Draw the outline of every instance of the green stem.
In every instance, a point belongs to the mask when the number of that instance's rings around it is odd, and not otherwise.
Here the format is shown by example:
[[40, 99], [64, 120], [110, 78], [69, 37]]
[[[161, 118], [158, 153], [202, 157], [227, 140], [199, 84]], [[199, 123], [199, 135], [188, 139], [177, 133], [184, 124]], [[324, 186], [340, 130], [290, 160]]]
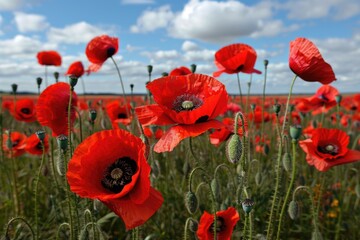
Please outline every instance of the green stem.
[[[75, 235], [74, 234], [74, 230], [73, 226], [74, 226], [72, 210], [71, 201], [70, 189], [67, 181], [66, 174], [64, 174], [65, 182], [66, 186], [67, 186], [65, 190], [66, 192], [67, 202], [69, 214], [69, 223], [70, 235], [69, 239], [72, 240], [76, 239]], [[67, 158], [66, 157], [66, 153], [63, 153], [64, 160], [65, 166], [65, 172], [67, 172], [68, 164]]]
[[262, 102], [262, 115], [261, 132], [261, 137], [264, 137], [264, 128], [265, 124], [264, 120], [264, 116], [265, 108], [264, 110], [265, 104], [265, 91], [266, 87], [267, 73], [267, 67], [265, 67], [264, 80], [263, 85]]
[[[15, 215], [19, 215], [20, 211], [19, 201], [18, 197], [19, 195], [17, 185], [17, 168], [15, 160], [14, 156], [13, 158], [12, 150], [10, 150], [10, 155], [12, 167], [13, 192], [14, 204]], [[9, 137], [10, 139], [10, 136]]]
[[80, 144], [83, 140], [83, 136], [82, 125], [82, 118], [80, 113], [77, 108], [74, 108], [78, 115], [79, 120], [79, 124], [80, 138]]
[[16, 218], [12, 218], [8, 223], [6, 228], [5, 235], [6, 236], [5, 239], [11, 239], [8, 237], [8, 233], [10, 225], [15, 221], [21, 220], [19, 221], [21, 221], [28, 227], [31, 232], [32, 236], [32, 239], [35, 239], [35, 234], [31, 226], [27, 220], [26, 220], [22, 217], [14, 217]]
[[296, 174], [296, 147], [297, 141], [293, 139], [292, 142], [292, 151], [293, 149], [292, 158], [292, 173], [291, 178], [286, 195], [284, 200], [280, 214], [278, 228], [277, 235], [277, 239], [280, 239], [280, 235], [282, 223], [283, 216], [285, 212], [285, 209], [287, 205], [288, 199], [293, 188], [294, 183]]
[[38, 239], [39, 239], [39, 231], [38, 214], [38, 186], [42, 169], [45, 161], [45, 149], [44, 142], [42, 141], [40, 141], [43, 149], [42, 157], [40, 165], [35, 182], [35, 186], [34, 203], [34, 211], [35, 221], [36, 233], [35, 238]]
[[238, 85], [240, 96], [240, 106], [243, 107], [242, 97], [242, 93], [240, 81], [239, 73], [237, 73], [237, 79]]
[[287, 115], [290, 102], [290, 99], [291, 97], [294, 84], [297, 77], [297, 76], [296, 74], [293, 78], [293, 79], [291, 83], [290, 89], [287, 100], [286, 105], [285, 111], [284, 114], [284, 118], [282, 130], [281, 134], [283, 137], [284, 133], [287, 120]]
[[68, 138], [69, 150], [70, 158], [72, 158], [72, 147], [71, 130], [71, 112], [72, 104], [71, 106], [72, 102], [72, 96], [74, 88], [72, 86], [70, 89], [69, 103], [68, 106]]
[[58, 228], [56, 236], [56, 240], [60, 239], [59, 238], [60, 230], [61, 230], [63, 226], [67, 226], [71, 232], [71, 228], [69, 224], [67, 223], [63, 223], [61, 224], [60, 225]]
[[248, 89], [246, 101], [245, 112], [247, 116], [248, 113], [249, 99], [251, 86], [252, 82], [252, 74], [250, 74], [250, 80], [248, 84]]
[[128, 118], [129, 117], [131, 116], [129, 111], [126, 97], [125, 92], [124, 85], [123, 83], [121, 74], [118, 66], [115, 61], [113, 57], [110, 57], [112, 60], [116, 68], [119, 78], [121, 84], [122, 92], [123, 97], [125, 106], [126, 108]]
[[191, 154], [195, 161], [196, 165], [199, 165], [200, 163], [199, 159], [197, 157], [194, 152], [192, 145], [192, 137], [189, 137], [189, 142], [188, 140], [189, 145], [189, 149]]

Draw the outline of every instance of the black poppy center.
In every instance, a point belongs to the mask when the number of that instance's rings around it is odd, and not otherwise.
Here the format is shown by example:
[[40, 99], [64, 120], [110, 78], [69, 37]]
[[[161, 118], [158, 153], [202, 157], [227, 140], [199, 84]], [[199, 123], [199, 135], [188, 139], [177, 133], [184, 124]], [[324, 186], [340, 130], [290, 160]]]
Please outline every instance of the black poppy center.
[[128, 116], [124, 113], [119, 113], [117, 116], [118, 119], [126, 119], [127, 117]]
[[110, 57], [111, 57], [115, 54], [116, 50], [114, 47], [109, 47], [107, 50], [107, 56]]
[[203, 105], [203, 100], [198, 97], [192, 94], [184, 94], [179, 96], [178, 96], [173, 103], [173, 107], [171, 108], [177, 112], [186, 111], [190, 111], [198, 108]]
[[19, 140], [14, 140], [16, 141], [12, 141], [12, 146], [13, 148], [17, 146], [19, 144]]
[[41, 142], [39, 142], [35, 147], [36, 149], [43, 150], [43, 146]]
[[119, 159], [107, 168], [101, 181], [102, 186], [108, 190], [114, 193], [118, 193], [122, 191], [124, 187], [132, 181], [132, 177], [136, 172], [138, 168], [137, 164], [135, 161], [128, 157], [124, 157]]
[[[225, 227], [225, 222], [224, 218], [220, 217], [217, 217], [216, 224], [216, 233], [220, 233], [225, 230], [226, 226]], [[209, 232], [213, 234], [214, 232], [214, 221], [210, 226], [208, 230]]]
[[334, 156], [338, 154], [339, 152], [339, 147], [337, 145], [333, 144], [329, 144], [322, 146], [318, 146], [318, 151], [325, 154], [329, 154]]
[[319, 97], [320, 99], [326, 102], [330, 101], [329, 100], [325, 95], [321, 94]]
[[19, 111], [25, 114], [30, 114], [31, 112], [29, 108], [23, 108]]

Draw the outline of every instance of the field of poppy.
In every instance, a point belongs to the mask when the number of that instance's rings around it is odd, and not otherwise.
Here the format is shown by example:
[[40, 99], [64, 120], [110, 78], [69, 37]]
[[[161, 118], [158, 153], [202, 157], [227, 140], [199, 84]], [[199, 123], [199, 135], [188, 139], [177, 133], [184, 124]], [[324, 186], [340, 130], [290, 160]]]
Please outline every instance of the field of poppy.
[[[343, 94], [330, 84], [337, 79], [331, 67], [322, 57], [317, 47], [308, 39], [298, 38], [290, 42], [289, 69], [294, 75], [288, 95], [265, 95], [255, 96], [243, 93], [239, 85], [239, 95], [229, 95], [224, 84], [216, 78], [223, 74], [236, 74], [239, 81], [239, 73], [264, 74], [264, 87], [268, 63], [265, 59], [263, 72], [254, 68], [257, 57], [256, 51], [250, 45], [239, 43], [226, 46], [216, 52], [214, 59], [217, 69], [212, 76], [196, 72], [196, 65], [182, 66], [151, 80], [152, 66], [147, 67], [150, 81], [146, 85], [148, 92], [143, 95], [126, 94], [118, 66], [113, 57], [118, 51], [118, 38], [103, 35], [94, 38], [87, 44], [85, 52], [91, 64], [87, 70], [79, 60], [70, 65], [66, 73], [69, 82], [58, 82], [59, 74], [54, 74], [54, 79], [45, 75], [46, 88], [41, 92], [42, 77], [37, 78], [39, 92], [35, 95], [21, 95], [17, 93], [17, 84], [12, 84], [9, 94], [1, 94], [0, 129], [1, 158], [0, 165], [0, 224], [4, 226], [1, 232], [2, 239], [204, 239], [360, 239], [360, 201], [360, 93]], [[96, 74], [108, 59], [113, 60], [123, 91], [118, 95], [76, 95], [78, 79], [84, 74]], [[311, 95], [292, 95], [294, 81], [320, 82], [322, 86]], [[37, 58], [40, 65], [61, 65], [61, 55], [54, 51], [38, 52]]]

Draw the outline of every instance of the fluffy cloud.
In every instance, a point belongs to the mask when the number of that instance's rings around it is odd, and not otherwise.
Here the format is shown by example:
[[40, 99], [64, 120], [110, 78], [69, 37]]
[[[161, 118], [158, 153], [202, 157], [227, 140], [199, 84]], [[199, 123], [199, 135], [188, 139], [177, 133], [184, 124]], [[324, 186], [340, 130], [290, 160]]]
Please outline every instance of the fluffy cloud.
[[282, 5], [278, 8], [284, 8], [289, 11], [288, 18], [293, 19], [308, 19], [321, 18], [329, 16], [335, 19], [344, 19], [352, 17], [360, 13], [360, 2], [356, 0], [329, 0], [325, 1], [321, 0], [300, 0], [302, 1], [295, 0], [291, 0]]
[[137, 21], [136, 25], [131, 26], [130, 31], [134, 33], [144, 33], [153, 31], [157, 29], [167, 27], [169, 23], [173, 18], [174, 14], [171, 10], [169, 5], [166, 5], [154, 10], [147, 10], [144, 12], [142, 14], [137, 20]]
[[198, 45], [195, 43], [191, 41], [184, 41], [182, 45], [182, 47], [181, 47], [184, 52], [191, 51], [195, 51], [200, 49]]
[[106, 34], [110, 34], [112, 32], [111, 31], [103, 29], [100, 28], [92, 25], [86, 22], [81, 22], [66, 26], [63, 28], [56, 28], [52, 27], [50, 28], [48, 33], [47, 34], [48, 40], [51, 42], [57, 43], [74, 44], [85, 43], [89, 42], [92, 38], [98, 35]]
[[20, 33], [31, 32], [40, 31], [44, 30], [49, 27], [49, 25], [46, 20], [46, 17], [45, 17], [41, 15], [33, 14], [29, 14], [21, 12], [15, 12], [14, 14], [15, 18], [15, 22], [18, 29]]
[[0, 10], [2, 10], [9, 11], [21, 8], [25, 2], [22, 0], [0, 0]]
[[169, 51], [159, 50], [161, 51], [151, 52], [144, 52], [140, 53], [144, 56], [146, 56], [149, 58], [153, 61], [158, 61], [173, 60], [180, 57], [180, 54], [175, 50], [167, 50]]
[[184, 6], [183, 11], [176, 13], [172, 12], [169, 6], [164, 6], [154, 10], [146, 10], [138, 19], [136, 25], [131, 27], [131, 31], [135, 33], [153, 31], [160, 28], [166, 28], [170, 36], [183, 39], [197, 39], [208, 42], [223, 42], [230, 41], [238, 37], [245, 36], [257, 37], [266, 36], [274, 36], [287, 31], [292, 31], [298, 27], [296, 25], [288, 27], [284, 25], [282, 21], [273, 19], [272, 13], [273, 7], [270, 3], [266, 2], [260, 3], [254, 6], [249, 6], [237, 1], [225, 1], [227, 2], [213, 1], [191, 0]]

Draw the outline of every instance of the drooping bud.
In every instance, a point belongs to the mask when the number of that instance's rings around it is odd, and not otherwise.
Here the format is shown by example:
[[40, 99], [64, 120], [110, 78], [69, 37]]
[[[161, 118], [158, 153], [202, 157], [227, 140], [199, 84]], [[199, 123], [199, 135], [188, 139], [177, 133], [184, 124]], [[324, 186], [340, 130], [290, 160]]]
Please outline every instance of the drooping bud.
[[242, 150], [243, 148], [240, 136], [237, 134], [232, 134], [229, 138], [226, 143], [226, 148], [225, 150], [227, 159], [232, 163], [236, 163], [239, 162], [242, 154]]
[[291, 157], [290, 153], [287, 152], [283, 154], [282, 158], [282, 162], [284, 169], [288, 172], [290, 172], [292, 167], [291, 158]]
[[42, 80], [44, 80], [40, 77], [38, 77], [37, 76], [36, 81], [39, 88], [42, 83]]
[[35, 133], [37, 137], [38, 137], [41, 142], [44, 141], [46, 133], [44, 130], [38, 130], [40, 131], [36, 131]]
[[191, 64], [190, 68], [192, 73], [195, 73], [196, 71], [197, 65], [195, 64]]
[[214, 178], [211, 182], [211, 189], [216, 201], [219, 202], [220, 202], [220, 195], [221, 197], [220, 191], [220, 187], [218, 182], [216, 178]]
[[151, 75], [151, 74], [153, 70], [153, 66], [151, 65], [147, 65], [147, 70], [149, 75]]
[[198, 222], [193, 219], [190, 219], [189, 222], [189, 227], [190, 231], [195, 233], [198, 229]]
[[60, 76], [59, 72], [54, 72], [54, 74], [53, 72], [54, 76], [56, 83], [57, 83], [59, 79], [59, 74]]
[[300, 214], [300, 210], [298, 202], [294, 200], [292, 200], [289, 204], [288, 209], [288, 213], [291, 219], [294, 220], [298, 218]]
[[242, 200], [242, 207], [244, 211], [246, 214], [250, 213], [255, 203], [252, 199], [247, 198], [247, 200], [246, 198], [243, 202]]
[[257, 186], [261, 186], [260, 185], [262, 181], [262, 175], [260, 171], [256, 173], [255, 178], [255, 182]]
[[69, 84], [70, 84], [72, 89], [75, 87], [78, 81], [78, 77], [74, 75], [70, 75], [69, 78]]
[[187, 209], [190, 214], [194, 214], [197, 211], [198, 207], [198, 200], [195, 193], [191, 191], [190, 191], [186, 193], [185, 198], [185, 205]]
[[11, 85], [13, 95], [14, 94], [15, 95], [17, 93], [18, 85], [14, 83], [14, 84]]
[[290, 126], [290, 135], [292, 139], [297, 141], [300, 137], [302, 132], [302, 126], [300, 125], [292, 125], [294, 126]]

